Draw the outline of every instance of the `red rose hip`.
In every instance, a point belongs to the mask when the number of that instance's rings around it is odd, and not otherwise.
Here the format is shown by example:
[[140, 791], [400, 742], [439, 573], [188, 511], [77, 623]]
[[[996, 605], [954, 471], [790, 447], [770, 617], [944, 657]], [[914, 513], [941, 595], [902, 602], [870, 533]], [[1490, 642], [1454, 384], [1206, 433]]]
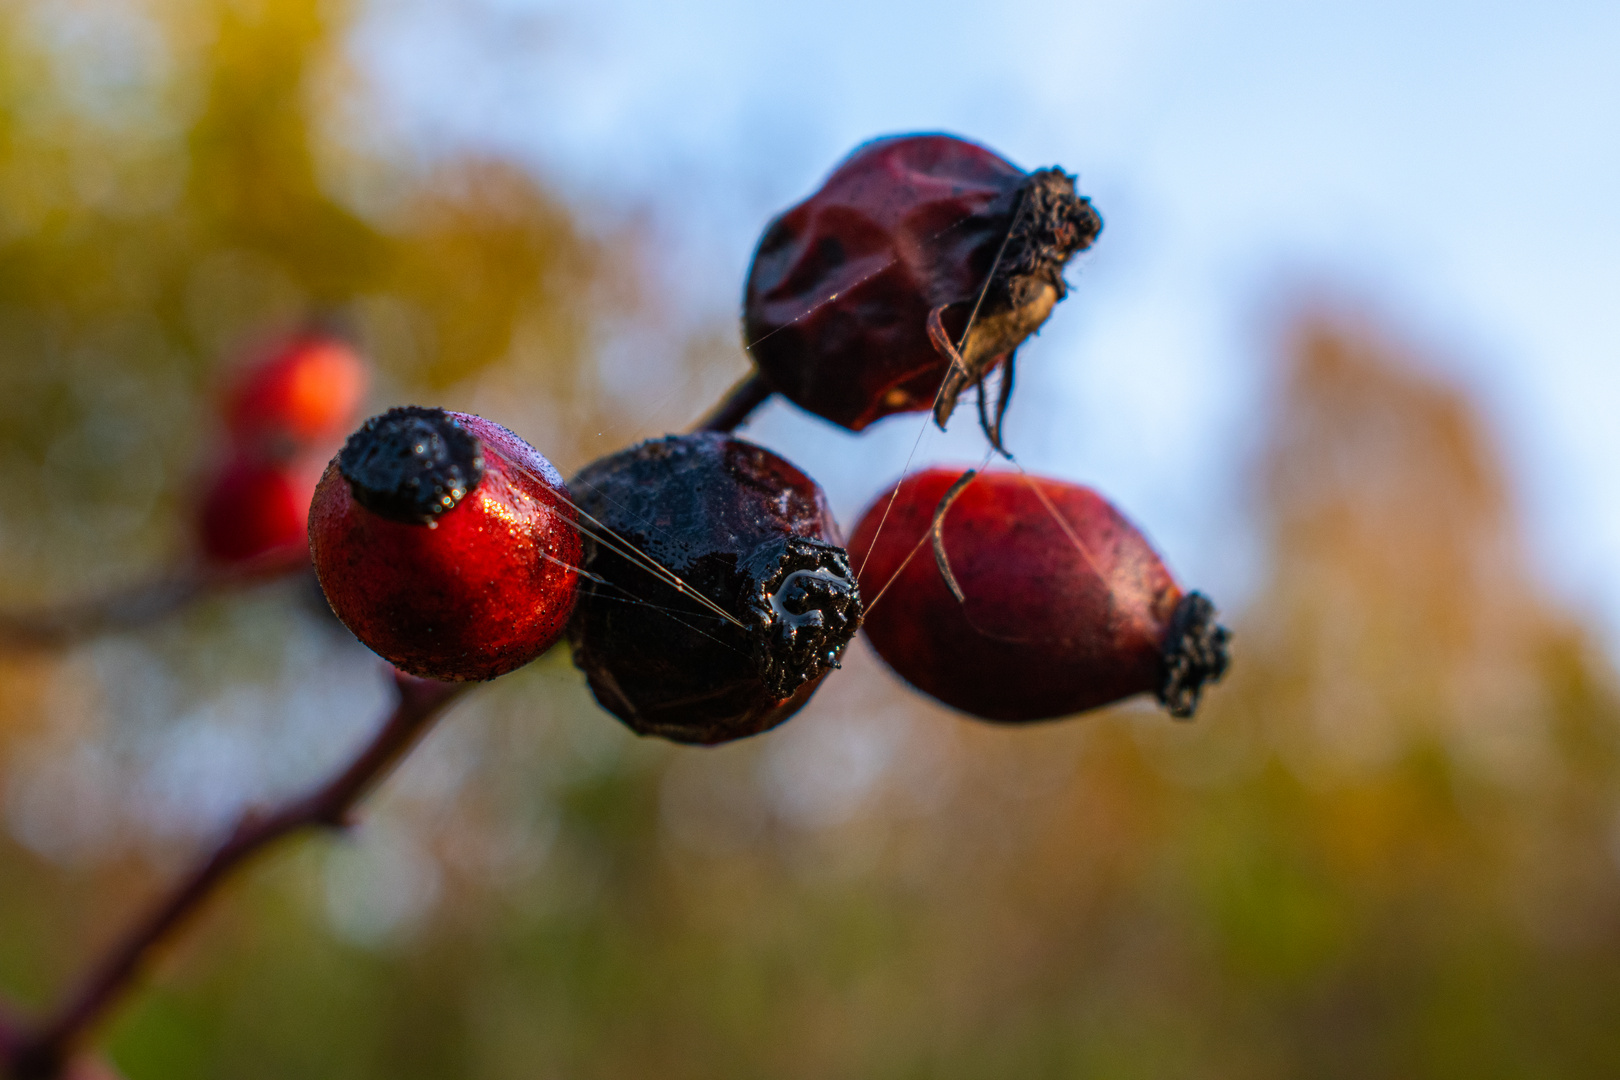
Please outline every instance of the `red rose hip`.
[[227, 396], [225, 408], [228, 429], [238, 445], [261, 455], [286, 457], [311, 446], [329, 445], [351, 426], [366, 390], [369, 374], [366, 363], [347, 342], [326, 334], [306, 331], [282, 343], [266, 359], [247, 370]]
[[[885, 662], [907, 682], [946, 704], [986, 720], [1027, 721], [1065, 716], [1150, 691], [1178, 718], [1193, 715], [1204, 683], [1219, 679], [1228, 666], [1228, 631], [1214, 622], [1214, 606], [1199, 593], [1184, 594], [1142, 534], [1096, 491], [1071, 483], [1010, 472], [970, 474], [933, 468], [913, 476], [877, 499], [855, 530], [850, 550], [871, 608], [865, 619], [866, 635]], [[936, 511], [949, 493], [955, 496], [945, 506], [935, 533]]]
[[717, 743], [761, 732], [784, 721], [806, 703], [860, 626], [860, 595], [821, 488], [797, 468], [764, 448], [719, 434], [704, 433], [649, 441], [588, 465], [572, 482], [587, 535], [580, 600], [569, 629], [575, 663], [583, 670], [598, 701], [635, 731], [689, 743]]
[[[744, 335], [765, 382], [797, 405], [856, 432], [891, 413], [932, 409], [943, 427], [964, 388], [981, 387], [981, 421], [996, 442], [1010, 384], [1013, 352], [1041, 326], [1067, 290], [1061, 274], [1070, 257], [1092, 245], [1103, 224], [1088, 200], [1075, 192], [1074, 178], [1055, 168], [1026, 173], [982, 146], [945, 134], [889, 137], [865, 144], [839, 165], [813, 196], [778, 217], [766, 228], [753, 259], [744, 296]], [[994, 422], [983, 408], [982, 382], [1002, 363], [1007, 366]]]
[[321, 478], [310, 513], [309, 545], [323, 591], [335, 614], [362, 642], [402, 670], [421, 677], [450, 681], [492, 679], [531, 661], [562, 634], [575, 600], [581, 543], [562, 478], [544, 457], [512, 432], [479, 416], [406, 406], [372, 418], [353, 434]]
[[315, 477], [312, 471], [299, 472], [288, 465], [239, 456], [231, 459], [212, 482], [202, 503], [198, 525], [204, 556], [216, 563], [238, 563], [259, 559], [294, 562], [304, 559], [307, 549], [307, 516]]

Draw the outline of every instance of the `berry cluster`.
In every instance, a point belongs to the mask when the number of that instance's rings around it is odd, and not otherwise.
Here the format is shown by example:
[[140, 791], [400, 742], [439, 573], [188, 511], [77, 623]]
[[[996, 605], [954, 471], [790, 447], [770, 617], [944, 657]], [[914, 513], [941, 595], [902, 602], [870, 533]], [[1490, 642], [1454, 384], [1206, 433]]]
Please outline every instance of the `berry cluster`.
[[[819, 486], [789, 462], [729, 433], [774, 392], [854, 432], [891, 413], [926, 410], [943, 427], [965, 389], [977, 389], [981, 426], [999, 451], [1015, 353], [1065, 295], [1064, 266], [1098, 237], [1102, 220], [1061, 169], [1024, 172], [983, 147], [941, 134], [880, 139], [856, 150], [812, 196], [767, 226], [747, 277], [742, 323], [757, 369], [696, 432], [649, 441], [591, 463], [568, 483], [529, 444], [487, 419], [435, 409], [403, 407], [366, 421], [325, 469], [309, 512], [309, 549], [332, 610], [363, 642], [407, 673], [450, 682], [494, 678], [530, 661], [565, 634], [598, 702], [637, 732], [693, 743], [717, 743], [767, 730], [801, 709], [862, 625], [881, 657], [910, 684], [955, 708], [990, 721], [1025, 721], [1066, 715], [1150, 691], [1176, 716], [1191, 716], [1204, 684], [1225, 672], [1227, 635], [1202, 594], [1183, 593], [1142, 535], [1100, 495], [1083, 487], [1015, 472], [927, 471], [905, 479], [866, 512], [847, 552]], [[270, 448], [308, 432], [291, 421], [275, 427], [240, 423], [239, 437]], [[985, 381], [999, 369], [999, 393], [992, 407]]]
[[[83, 1032], [126, 989], [145, 960], [232, 870], [278, 839], [305, 828], [342, 828], [355, 805], [410, 749], [465, 683], [495, 678], [528, 663], [566, 635], [598, 701], [636, 732], [713, 745], [779, 725], [806, 704], [863, 624], [876, 651], [902, 679], [947, 705], [988, 721], [1021, 722], [1068, 715], [1148, 691], [1176, 717], [1191, 717], [1203, 687], [1226, 671], [1228, 634], [1201, 593], [1184, 593], [1139, 531], [1094, 490], [1017, 471], [929, 470], [902, 479], [864, 514], [847, 551], [820, 487], [791, 463], [730, 433], [774, 393], [855, 432], [894, 412], [929, 412], [943, 428], [964, 390], [976, 389], [981, 428], [999, 452], [1016, 351], [1065, 296], [1064, 266], [1096, 240], [1102, 221], [1059, 168], [1026, 173], [980, 146], [940, 134], [879, 139], [856, 150], [812, 196], [767, 226], [747, 277], [742, 324], [756, 367], [693, 432], [649, 441], [591, 463], [569, 483], [525, 440], [487, 419], [437, 408], [399, 407], [367, 420], [320, 469], [365, 393], [366, 365], [348, 345], [318, 332], [287, 339], [241, 379], [224, 402], [231, 452], [201, 504], [202, 582], [135, 596], [134, 612], [163, 610], [206, 585], [312, 562], [332, 611], [363, 642], [396, 666], [397, 703], [371, 740], [324, 784], [270, 812], [251, 811], [35, 1030], [17, 1033], [0, 1014], [0, 1072], [43, 1080], [62, 1075]], [[52, 639], [88, 620], [72, 616], [34, 636]], [[128, 624], [123, 603], [87, 623]], [[1001, 372], [994, 406], [986, 381]]]
[[347, 343], [322, 332], [306, 331], [279, 342], [241, 376], [226, 394], [222, 410], [231, 448], [224, 464], [208, 483], [199, 513], [198, 534], [204, 556], [213, 563], [228, 565], [260, 560], [271, 563], [299, 562], [305, 550], [307, 510], [315, 484], [333, 444], [351, 427], [369, 381], [367, 365]]

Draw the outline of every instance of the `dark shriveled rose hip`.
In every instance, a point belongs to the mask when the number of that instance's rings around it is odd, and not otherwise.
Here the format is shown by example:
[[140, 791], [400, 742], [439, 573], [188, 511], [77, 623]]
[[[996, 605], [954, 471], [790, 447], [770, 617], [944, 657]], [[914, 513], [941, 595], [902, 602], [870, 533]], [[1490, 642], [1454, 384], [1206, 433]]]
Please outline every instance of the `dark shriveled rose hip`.
[[1061, 272], [1072, 256], [1092, 245], [1103, 224], [1089, 200], [1076, 193], [1073, 177], [1055, 168], [1026, 173], [984, 147], [945, 134], [889, 137], [865, 144], [838, 166], [814, 195], [772, 221], [763, 234], [751, 266], [744, 297], [744, 335], [768, 386], [810, 411], [856, 432], [891, 413], [932, 409], [943, 427], [961, 394], [1004, 363], [1003, 394], [992, 422], [981, 405], [981, 421], [997, 443], [1015, 349], [1041, 326], [1067, 290]]
[[309, 545], [324, 593], [337, 617], [365, 644], [406, 673], [446, 681], [488, 680], [528, 663], [561, 637], [576, 597], [580, 541], [561, 475], [538, 452], [510, 431], [479, 416], [406, 406], [372, 418], [353, 434], [323, 475], [310, 508]]
[[[1065, 716], [1150, 691], [1178, 719], [1193, 716], [1204, 683], [1219, 679], [1228, 667], [1228, 631], [1214, 622], [1214, 607], [1201, 593], [1184, 594], [1142, 534], [1098, 493], [1079, 485], [1012, 472], [979, 473], [959, 488], [960, 470], [931, 469], [905, 479], [890, 507], [892, 489], [879, 497], [855, 530], [850, 549], [872, 609], [865, 620], [866, 635], [887, 664], [913, 686], [957, 709], [991, 721], [1027, 721]], [[937, 506], [955, 489], [937, 532], [942, 559], [932, 550]]]
[[857, 630], [862, 612], [859, 591], [822, 491], [810, 478], [769, 450], [721, 434], [703, 433], [652, 440], [596, 461], [570, 482], [586, 534], [580, 598], [569, 629], [575, 663], [583, 670], [598, 701], [636, 731], [687, 743], [717, 743], [761, 732], [785, 720], [805, 704]]

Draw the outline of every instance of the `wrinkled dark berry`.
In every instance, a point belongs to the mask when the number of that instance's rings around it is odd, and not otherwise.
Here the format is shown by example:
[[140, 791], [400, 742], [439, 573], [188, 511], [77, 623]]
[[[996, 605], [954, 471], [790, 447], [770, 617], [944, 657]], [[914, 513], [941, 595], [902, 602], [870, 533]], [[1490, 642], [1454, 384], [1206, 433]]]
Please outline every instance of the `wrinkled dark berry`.
[[1214, 622], [1214, 606], [1199, 593], [1184, 594], [1142, 534], [1099, 494], [1083, 486], [1010, 472], [981, 473], [959, 488], [944, 513], [938, 535], [943, 557], [930, 550], [937, 506], [963, 475], [959, 470], [931, 469], [906, 479], [890, 506], [891, 489], [879, 497], [855, 530], [850, 549], [871, 609], [864, 624], [869, 640], [889, 666], [915, 687], [957, 709], [991, 721], [1026, 721], [1065, 716], [1150, 691], [1178, 718], [1193, 716], [1204, 683], [1219, 679], [1228, 667], [1228, 631]]
[[473, 415], [412, 407], [396, 409], [365, 422], [322, 476], [310, 513], [309, 543], [322, 588], [334, 612], [363, 643], [409, 674], [447, 681], [488, 680], [525, 664], [549, 647], [563, 632], [576, 596], [580, 541], [562, 477], [538, 452], [506, 428]]
[[580, 598], [569, 630], [575, 663], [583, 670], [598, 701], [636, 731], [690, 743], [717, 743], [767, 730], [802, 708], [859, 627], [860, 594], [823, 492], [793, 465], [761, 447], [720, 434], [702, 433], [649, 441], [588, 465], [571, 483], [586, 534]]
[[[1073, 177], [1055, 168], [1026, 173], [983, 147], [948, 135], [895, 136], [866, 143], [840, 164], [815, 194], [776, 219], [766, 228], [753, 260], [744, 297], [744, 335], [769, 386], [809, 411], [857, 432], [889, 413], [932, 409], [943, 427], [964, 388], [978, 385], [1000, 364], [1008, 365], [994, 422], [980, 409], [987, 431], [997, 443], [1014, 350], [1047, 319], [1067, 290], [1061, 272], [1072, 255], [1091, 246], [1103, 224], [1087, 199], [1076, 194]], [[951, 354], [959, 344], [961, 363], [953, 365]]]

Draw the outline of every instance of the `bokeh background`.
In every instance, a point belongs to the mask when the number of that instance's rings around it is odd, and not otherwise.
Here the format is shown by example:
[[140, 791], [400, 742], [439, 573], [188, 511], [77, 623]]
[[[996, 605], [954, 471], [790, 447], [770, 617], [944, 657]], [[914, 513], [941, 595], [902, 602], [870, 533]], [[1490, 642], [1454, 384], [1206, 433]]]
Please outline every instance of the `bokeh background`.
[[[1183, 578], [1221, 600], [1237, 633], [1237, 668], [1190, 726], [1135, 703], [1078, 721], [1002, 730], [956, 717], [907, 691], [861, 646], [803, 714], [776, 732], [714, 751], [638, 741], [595, 705], [560, 651], [464, 699], [347, 836], [293, 844], [230, 887], [103, 1034], [128, 1080], [234, 1077], [1609, 1077], [1620, 1073], [1620, 472], [1620, 210], [1620, 10], [1610, 5], [1184, 3], [557, 5], [519, 0], [9, 0], [0, 18], [0, 598], [8, 611], [98, 595], [160, 574], [192, 557], [196, 483], [221, 445], [217, 394], [256, 344], [316, 317], [344, 327], [376, 363], [373, 408], [410, 400], [484, 412], [528, 437], [566, 472], [636, 439], [682, 428], [746, 368], [734, 312], [757, 231], [864, 137], [942, 128], [979, 138], [1023, 164], [1077, 170], [1108, 224], [1048, 329], [1025, 350], [1008, 438], [1026, 467], [1100, 486], [1145, 527]], [[304, 582], [286, 580], [212, 599], [145, 629], [0, 656], [0, 988], [37, 1008], [245, 804], [298, 789], [354, 747], [387, 701], [379, 663], [323, 616]], [[905, 416], [856, 438], [776, 404], [746, 429], [819, 477], [846, 523], [910, 462], [977, 461], [983, 448], [971, 423], [942, 435]]]

